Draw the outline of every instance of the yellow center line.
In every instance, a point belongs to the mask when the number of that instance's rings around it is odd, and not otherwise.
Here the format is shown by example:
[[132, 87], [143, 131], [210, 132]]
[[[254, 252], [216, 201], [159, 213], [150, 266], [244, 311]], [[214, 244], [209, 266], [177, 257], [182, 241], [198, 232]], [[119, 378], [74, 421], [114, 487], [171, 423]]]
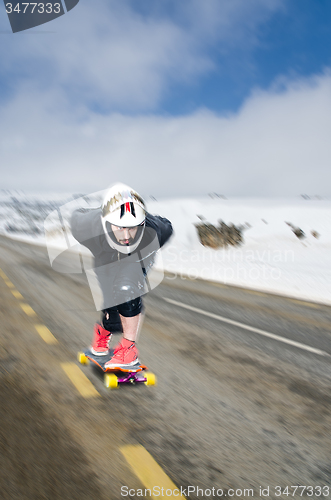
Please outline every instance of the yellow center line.
[[0, 269], [0, 275], [4, 281], [6, 285], [10, 288], [15, 288], [14, 284], [11, 282], [4, 272]]
[[0, 275], [4, 280], [8, 278], [7, 277], [6, 274], [1, 270], [3, 269], [0, 269]]
[[3, 280], [5, 281], [5, 283], [9, 288], [14, 289], [15, 287], [15, 285], [8, 279]]
[[[58, 343], [57, 339], [54, 336], [46, 326], [41, 324], [35, 324], [34, 326], [41, 337], [46, 343], [50, 344], [54, 344]], [[0, 275], [4, 280], [7, 285], [11, 288], [11, 292], [15, 298], [16, 298], [21, 300], [25, 298], [22, 295], [9, 280], [4, 273], [0, 270]], [[28, 316], [33, 317], [38, 316], [35, 312], [31, 307], [31, 306], [24, 302], [20, 302], [20, 305], [23, 310]]]
[[57, 340], [51, 332], [45, 325], [41, 324], [34, 324], [35, 328], [41, 337], [46, 343], [51, 344], [55, 344], [59, 342]]
[[33, 317], [37, 315], [36, 314], [35, 312], [31, 307], [31, 306], [26, 303], [23, 303], [21, 302], [19, 303], [22, 309], [29, 317]]
[[86, 398], [98, 397], [100, 395], [91, 382], [85, 375], [77, 365], [73, 363], [61, 363], [61, 366], [64, 371], [73, 384], [81, 395]]
[[162, 493], [169, 499], [180, 498], [178, 497], [185, 498], [181, 493], [179, 488], [175, 485], [144, 447], [140, 445], [129, 445], [120, 447], [120, 450], [138, 478], [147, 490], [150, 497], [154, 499], [159, 498]]
[[[166, 492], [167, 498], [171, 499], [180, 497], [186, 499], [180, 492], [180, 491], [144, 447], [139, 445], [133, 446], [121, 446], [120, 450], [135, 473], [145, 487], [151, 491], [151, 498], [158, 498], [163, 491]], [[73, 363], [61, 363], [61, 367], [81, 395], [85, 398], [100, 397], [99, 393], [91, 382], [77, 365]], [[46, 343], [51, 344], [59, 343], [49, 329], [43, 324], [35, 324], [35, 329]], [[0, 268], [0, 275], [11, 290], [14, 297], [21, 300], [24, 298], [7, 277]], [[37, 316], [35, 312], [28, 303], [19, 302], [21, 308], [28, 316], [33, 317]]]
[[11, 292], [15, 298], [20, 299], [24, 299], [24, 298], [20, 293], [18, 290], [12, 289]]
[[[94, 386], [81, 370], [73, 363], [62, 363], [61, 366], [71, 381], [83, 397], [87, 398], [100, 396], [100, 395]], [[37, 317], [36, 313], [29, 304], [20, 301], [25, 299], [20, 292], [16, 290], [14, 285], [7, 277], [4, 272], [0, 269], [0, 276], [11, 290], [14, 297], [20, 300], [19, 304], [23, 311], [30, 317]], [[43, 340], [48, 344], [57, 344], [58, 341], [47, 327], [42, 324], [34, 324], [35, 329]]]

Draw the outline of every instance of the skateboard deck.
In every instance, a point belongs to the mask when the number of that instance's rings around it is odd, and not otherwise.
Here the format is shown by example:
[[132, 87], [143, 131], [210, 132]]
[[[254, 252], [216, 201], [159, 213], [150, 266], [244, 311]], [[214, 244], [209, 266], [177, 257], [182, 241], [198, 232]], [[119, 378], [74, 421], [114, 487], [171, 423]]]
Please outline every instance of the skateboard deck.
[[98, 356], [93, 354], [88, 348], [86, 351], [78, 353], [78, 361], [82, 364], [88, 364], [92, 362], [104, 372], [104, 383], [107, 388], [117, 388], [119, 384], [132, 383], [130, 384], [141, 383], [145, 383], [145, 385], [156, 385], [156, 378], [154, 374], [149, 372], [143, 373], [148, 367], [139, 363], [135, 365], [128, 365], [124, 367], [110, 367], [112, 368], [105, 367], [105, 363], [110, 360], [113, 355], [113, 350], [109, 350], [109, 355]]

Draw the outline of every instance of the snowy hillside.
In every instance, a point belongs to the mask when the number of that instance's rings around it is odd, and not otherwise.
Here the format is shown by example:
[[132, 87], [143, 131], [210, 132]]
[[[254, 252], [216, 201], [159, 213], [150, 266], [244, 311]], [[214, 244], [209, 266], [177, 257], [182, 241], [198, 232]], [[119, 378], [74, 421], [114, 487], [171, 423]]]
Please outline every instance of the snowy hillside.
[[[331, 202], [320, 200], [225, 200], [205, 198], [200, 200], [170, 200], [166, 202], [150, 203], [149, 210], [153, 213], [159, 213], [169, 218], [173, 223], [176, 235], [163, 253], [163, 262], [165, 269], [171, 272], [173, 276], [177, 275], [208, 279], [223, 283], [283, 294], [305, 299], [331, 304]], [[207, 221], [216, 225], [219, 219], [239, 225], [247, 223], [251, 226], [244, 231], [244, 242], [242, 246], [216, 250], [201, 246], [194, 223], [199, 222], [198, 215], [204, 217]], [[304, 239], [298, 239], [286, 221], [301, 229], [305, 234]]]
[[[331, 202], [326, 200], [307, 200], [300, 198], [293, 200], [253, 200], [235, 199], [229, 200], [205, 197], [200, 199], [182, 199], [148, 202], [148, 209], [151, 213], [165, 216], [172, 221], [175, 233], [171, 241], [163, 251], [157, 265], [168, 271], [168, 279], [178, 276], [211, 280], [223, 283], [282, 294], [304, 299], [331, 304]], [[63, 213], [68, 214], [67, 207], [77, 206], [81, 201], [85, 206], [90, 204], [88, 197], [76, 199], [78, 195], [27, 196], [19, 193], [2, 192], [0, 198], [0, 232], [8, 236], [44, 244], [43, 222], [47, 215], [61, 206], [66, 205]], [[200, 222], [199, 218], [216, 225], [220, 219], [227, 223], [247, 226], [244, 232], [244, 243], [239, 247], [229, 247], [216, 250], [202, 246], [194, 224]], [[300, 228], [305, 236], [299, 239], [294, 233], [290, 226]], [[99, 197], [93, 196], [93, 206]]]

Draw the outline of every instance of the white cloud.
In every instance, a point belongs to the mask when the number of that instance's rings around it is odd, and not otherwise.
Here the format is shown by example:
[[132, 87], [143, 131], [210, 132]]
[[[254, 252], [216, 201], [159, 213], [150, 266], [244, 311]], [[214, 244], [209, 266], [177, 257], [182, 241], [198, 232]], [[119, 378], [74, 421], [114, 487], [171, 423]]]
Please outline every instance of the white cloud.
[[0, 135], [2, 151], [2, 186], [35, 189], [40, 188], [92, 192], [103, 188], [117, 179], [135, 186], [140, 193], [157, 195], [204, 194], [213, 190], [228, 195], [288, 195], [306, 192], [313, 194], [330, 194], [331, 176], [330, 170], [331, 148], [329, 137], [331, 126], [331, 75], [327, 72], [313, 78], [285, 82], [267, 91], [255, 91], [239, 112], [230, 116], [220, 116], [204, 109], [183, 117], [137, 116], [133, 117], [116, 114], [102, 116], [95, 113], [71, 109], [54, 90], [40, 94], [31, 89], [1, 109]]
[[150, 111], [159, 105], [171, 84], [195, 82], [215, 66], [209, 52], [210, 47], [217, 44], [217, 51], [225, 52], [235, 44], [245, 50], [256, 43], [258, 26], [266, 20], [276, 10], [283, 7], [285, 0], [221, 0], [175, 0], [162, 0], [162, 14], [154, 11], [143, 15], [135, 9], [136, 1], [120, 0], [107, 1], [93, 0], [93, 2], [81, 2], [72, 11], [40, 29], [55, 32], [37, 36], [28, 32], [5, 37], [6, 43], [0, 47], [3, 78], [12, 80], [14, 86], [18, 85], [18, 91], [23, 92], [26, 85], [32, 85], [37, 89], [61, 89], [74, 105], [99, 106], [105, 111], [118, 110], [127, 112]]
[[273, 13], [286, 8], [287, 0], [251, 0], [248, 2], [244, 0], [206, 0], [202, 3], [201, 0], [184, 0], [180, 2], [176, 2], [176, 6], [178, 10], [179, 16], [194, 34], [204, 38], [221, 41], [227, 45], [243, 45], [245, 49], [252, 44], [256, 43], [258, 30], [259, 25], [268, 20]]
[[331, 124], [331, 78], [329, 72], [311, 79], [279, 80], [267, 91], [257, 91], [248, 98], [239, 112], [230, 116], [221, 116], [207, 110], [199, 110], [189, 115], [176, 117], [152, 115], [171, 85], [180, 82], [198, 81], [203, 74], [214, 69], [209, 48], [225, 52], [235, 46], [247, 51], [259, 42], [259, 28], [275, 11], [286, 7], [286, 0], [180, 0], [169, 0], [154, 4], [154, 10], [147, 15], [137, 11], [135, 0], [108, 1], [94, 0], [81, 3], [69, 13], [44, 28], [57, 32], [43, 35], [21, 34], [4, 37], [7, 43], [0, 47], [3, 73], [11, 83], [12, 97], [0, 105], [0, 144], [2, 148], [1, 177], [3, 187], [91, 192], [98, 190], [119, 179], [133, 185], [144, 194], [167, 195], [195, 194], [215, 191], [230, 195], [261, 194], [298, 194], [305, 191], [325, 194], [330, 184], [330, 148], [328, 134]]

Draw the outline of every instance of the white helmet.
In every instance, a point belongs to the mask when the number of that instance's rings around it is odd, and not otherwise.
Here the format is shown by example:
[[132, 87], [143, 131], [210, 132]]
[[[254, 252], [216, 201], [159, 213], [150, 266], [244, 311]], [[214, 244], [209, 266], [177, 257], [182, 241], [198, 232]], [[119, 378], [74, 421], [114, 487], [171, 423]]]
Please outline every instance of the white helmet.
[[[126, 254], [132, 253], [138, 246], [143, 236], [145, 224], [145, 216], [146, 212], [144, 200], [131, 188], [125, 184], [117, 183], [112, 186], [107, 192], [102, 204], [102, 225], [109, 245], [120, 252]], [[122, 244], [115, 236], [112, 226], [119, 228], [136, 228], [137, 230], [134, 236], [129, 238], [127, 244]]]

